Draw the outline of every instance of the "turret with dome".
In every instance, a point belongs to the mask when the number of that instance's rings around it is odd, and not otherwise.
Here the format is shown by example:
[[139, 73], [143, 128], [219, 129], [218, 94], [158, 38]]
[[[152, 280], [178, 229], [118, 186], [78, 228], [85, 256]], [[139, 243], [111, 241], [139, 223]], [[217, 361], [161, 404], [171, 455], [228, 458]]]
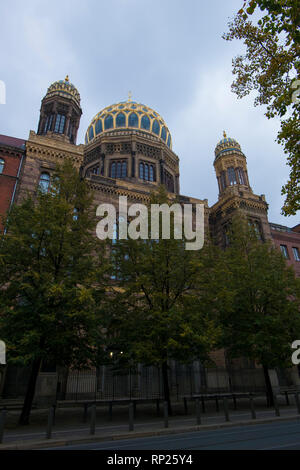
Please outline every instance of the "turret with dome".
[[76, 143], [77, 134], [82, 113], [80, 102], [80, 94], [74, 85], [70, 83], [68, 75], [67, 75], [64, 80], [60, 80], [53, 83], [48, 87], [46, 94], [42, 101], [40, 113], [40, 118], [38, 128], [38, 134], [43, 135], [48, 135], [62, 139], [73, 144]]

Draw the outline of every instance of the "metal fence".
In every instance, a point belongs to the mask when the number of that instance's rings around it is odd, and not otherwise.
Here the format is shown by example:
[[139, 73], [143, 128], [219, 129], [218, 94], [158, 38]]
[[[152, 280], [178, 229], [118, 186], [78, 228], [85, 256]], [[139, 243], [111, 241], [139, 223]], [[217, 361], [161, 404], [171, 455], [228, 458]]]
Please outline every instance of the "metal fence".
[[[158, 367], [147, 367], [141, 365], [137, 368], [121, 373], [108, 366], [103, 366], [93, 370], [69, 371], [67, 376], [58, 377], [58, 391], [57, 398], [69, 400], [94, 399], [143, 398], [163, 398], [163, 383], [161, 371]], [[187, 365], [178, 364], [174, 361], [169, 366], [169, 381], [170, 393], [173, 399], [178, 399], [183, 396], [201, 393], [234, 392], [265, 392], [265, 384], [263, 372], [260, 368], [231, 370], [216, 368], [202, 368], [199, 364]]]

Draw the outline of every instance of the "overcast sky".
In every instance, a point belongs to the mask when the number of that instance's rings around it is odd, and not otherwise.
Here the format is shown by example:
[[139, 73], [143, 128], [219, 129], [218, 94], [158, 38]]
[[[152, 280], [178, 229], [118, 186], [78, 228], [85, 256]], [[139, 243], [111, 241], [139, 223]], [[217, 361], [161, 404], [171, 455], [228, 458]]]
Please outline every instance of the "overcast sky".
[[2, 1], [0, 8], [1, 18], [0, 41], [0, 80], [5, 81], [7, 89], [6, 105], [0, 105], [0, 133], [26, 139], [30, 129], [36, 130], [39, 117], [40, 102], [50, 84], [68, 75], [80, 92], [83, 112], [78, 143], [83, 143], [85, 131], [94, 115], [104, 107], [127, 99], [129, 89], [133, 94], [133, 100], [146, 104], [161, 114], [171, 131], [174, 152], [180, 157], [181, 193], [202, 199], [207, 198], [210, 206], [217, 202], [218, 190], [213, 165], [215, 144], [222, 138], [223, 129], [239, 142], [246, 156], [251, 187], [256, 194], [265, 194], [269, 207], [269, 221], [294, 227], [300, 221], [298, 216], [286, 218], [280, 214], [283, 201], [280, 190], [289, 175], [282, 149], [275, 141], [279, 123], [265, 119], [263, 107], [253, 108], [253, 96], [238, 100], [231, 91], [232, 73], [232, 58], [243, 51], [242, 43], [225, 42], [221, 36], [226, 29], [228, 21], [243, 4], [242, 0], [121, 0], [22, 0]]

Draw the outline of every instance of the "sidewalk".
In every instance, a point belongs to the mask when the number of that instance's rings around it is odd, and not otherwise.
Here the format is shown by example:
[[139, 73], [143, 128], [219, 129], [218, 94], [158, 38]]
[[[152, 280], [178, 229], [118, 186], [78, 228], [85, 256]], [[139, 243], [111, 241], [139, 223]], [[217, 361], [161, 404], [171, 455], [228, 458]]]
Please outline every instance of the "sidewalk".
[[[14, 431], [10, 429], [5, 429], [3, 442], [0, 446], [0, 450], [34, 449], [52, 447], [59, 447], [83, 443], [106, 441], [180, 433], [187, 432], [211, 430], [223, 427], [240, 426], [252, 424], [266, 423], [300, 419], [294, 406], [281, 405], [280, 412], [280, 417], [276, 417], [274, 409], [258, 407], [256, 411], [257, 419], [252, 419], [250, 409], [243, 404], [237, 411], [230, 409], [230, 422], [226, 422], [224, 412], [221, 408], [218, 413], [211, 410], [201, 416], [201, 425], [196, 425], [196, 417], [194, 413], [187, 415], [177, 415], [169, 418], [169, 427], [165, 429], [163, 417], [155, 417], [153, 411], [151, 415], [147, 409], [140, 410], [134, 424], [134, 431], [129, 432], [129, 427], [124, 410], [116, 410], [113, 421], [108, 421], [104, 409], [97, 409], [97, 420], [95, 434], [91, 436], [89, 423], [80, 423], [76, 416], [77, 423], [67, 423], [66, 414], [62, 413], [52, 431], [52, 439], [46, 439], [46, 420], [44, 426], [36, 424], [25, 427], [17, 427]], [[47, 415], [47, 410], [42, 410], [44, 419]], [[78, 409], [73, 409], [74, 413], [78, 413]]]

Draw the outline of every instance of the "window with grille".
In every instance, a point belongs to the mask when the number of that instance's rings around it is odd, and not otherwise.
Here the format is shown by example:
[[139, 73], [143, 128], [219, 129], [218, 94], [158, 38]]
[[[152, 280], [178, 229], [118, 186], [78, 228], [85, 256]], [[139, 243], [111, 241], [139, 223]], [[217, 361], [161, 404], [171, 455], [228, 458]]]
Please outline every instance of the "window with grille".
[[125, 160], [120, 160], [118, 161], [113, 161], [110, 166], [110, 177], [113, 178], [126, 178], [127, 176], [127, 161]]
[[283, 255], [286, 259], [289, 259], [288, 250], [286, 245], [280, 245], [280, 248]]
[[296, 261], [300, 261], [299, 249], [296, 247], [294, 247], [292, 248], [293, 252], [294, 258]]
[[57, 133], [62, 134], [64, 133], [65, 121], [65, 115], [57, 114], [56, 119], [54, 132]]

